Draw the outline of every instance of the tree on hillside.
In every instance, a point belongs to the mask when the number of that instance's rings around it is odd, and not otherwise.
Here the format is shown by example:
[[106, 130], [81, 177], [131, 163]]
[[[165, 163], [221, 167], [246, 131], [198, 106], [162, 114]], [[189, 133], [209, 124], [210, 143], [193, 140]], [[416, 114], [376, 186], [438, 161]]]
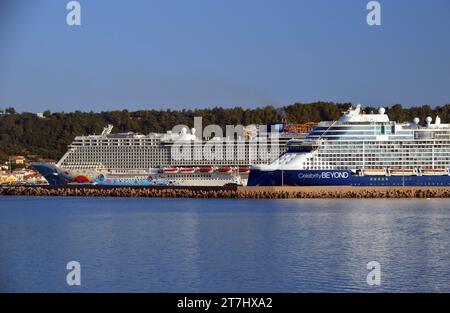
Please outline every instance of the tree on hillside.
[[14, 107], [8, 107], [10, 108], [6, 108], [5, 111], [6, 114], [16, 114], [16, 111]]

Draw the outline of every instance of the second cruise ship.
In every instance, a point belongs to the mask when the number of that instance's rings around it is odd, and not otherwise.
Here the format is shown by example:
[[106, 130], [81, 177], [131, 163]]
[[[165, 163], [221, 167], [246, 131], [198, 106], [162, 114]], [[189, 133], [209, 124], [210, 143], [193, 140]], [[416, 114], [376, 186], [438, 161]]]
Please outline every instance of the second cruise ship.
[[399, 123], [389, 120], [384, 108], [380, 108], [377, 113], [366, 114], [359, 105], [344, 113], [337, 121], [319, 123], [302, 141], [294, 140], [288, 142], [288, 150], [270, 164], [253, 165], [247, 182], [249, 186], [329, 186], [333, 185], [346, 186], [450, 186], [450, 124], [442, 124], [440, 118], [436, 116], [434, 124], [431, 117], [425, 118], [425, 125], [421, 127], [419, 117], [408, 123]]

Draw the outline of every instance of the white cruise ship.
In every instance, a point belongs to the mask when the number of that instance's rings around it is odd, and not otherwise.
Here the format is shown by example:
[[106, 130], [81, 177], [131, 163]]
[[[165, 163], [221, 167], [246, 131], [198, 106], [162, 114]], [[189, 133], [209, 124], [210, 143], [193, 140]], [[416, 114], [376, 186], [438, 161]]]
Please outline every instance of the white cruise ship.
[[390, 121], [383, 107], [376, 113], [368, 114], [363, 112], [360, 105], [355, 108], [351, 108], [336, 121], [319, 123], [301, 142], [294, 140], [288, 143], [288, 150], [269, 165], [256, 165], [252, 167], [247, 185], [254, 186], [326, 186], [330, 185], [351, 186], [450, 186], [450, 124], [442, 124], [440, 118], [436, 116], [434, 124], [431, 117], [425, 118], [425, 125], [421, 126], [418, 117], [409, 123], [401, 123]]
[[262, 133], [257, 126], [246, 129], [245, 136], [233, 139], [225, 138], [213, 138], [209, 140], [203, 140], [197, 137], [195, 129], [182, 128], [180, 132], [152, 133], [146, 135], [131, 133], [112, 133], [113, 125], [108, 125], [100, 135], [77, 136], [70, 145], [68, 150], [56, 165], [40, 163], [34, 163], [33, 167], [37, 170], [46, 178], [50, 185], [57, 185], [71, 183], [87, 183], [113, 185], [160, 185], [209, 186], [222, 186], [228, 184], [246, 185], [251, 164], [266, 164], [276, 159], [279, 155], [287, 150], [287, 142], [294, 137], [302, 138], [307, 134], [296, 134], [280, 132]]

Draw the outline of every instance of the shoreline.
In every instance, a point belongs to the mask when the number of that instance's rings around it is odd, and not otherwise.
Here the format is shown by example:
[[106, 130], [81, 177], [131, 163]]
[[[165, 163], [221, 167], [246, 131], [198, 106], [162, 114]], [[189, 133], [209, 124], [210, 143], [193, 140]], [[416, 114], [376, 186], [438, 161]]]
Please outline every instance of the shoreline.
[[238, 186], [224, 187], [214, 187], [156, 186], [148, 187], [88, 186], [0, 186], [0, 196], [61, 196], [96, 197], [146, 197], [169, 198], [212, 198], [235, 199], [270, 199], [333, 198], [444, 198], [450, 198], [450, 187], [412, 186], [400, 186], [396, 187], [388, 186], [312, 186], [296, 187], [292, 186], [266, 187], [242, 187]]

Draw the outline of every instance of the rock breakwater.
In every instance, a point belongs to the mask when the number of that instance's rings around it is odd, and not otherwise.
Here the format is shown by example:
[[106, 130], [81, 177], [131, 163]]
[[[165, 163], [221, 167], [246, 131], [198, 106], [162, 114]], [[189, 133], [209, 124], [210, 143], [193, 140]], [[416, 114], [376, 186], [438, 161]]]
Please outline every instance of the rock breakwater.
[[153, 187], [109, 187], [87, 186], [65, 186], [61, 187], [41, 186], [0, 186], [0, 196], [63, 196], [86, 197], [147, 197], [170, 198], [216, 198], [239, 199], [279, 199], [302, 198], [450, 198], [450, 187], [336, 187], [332, 186], [320, 187], [313, 186], [297, 187], [179, 187], [181, 186], [173, 187], [159, 186]]

